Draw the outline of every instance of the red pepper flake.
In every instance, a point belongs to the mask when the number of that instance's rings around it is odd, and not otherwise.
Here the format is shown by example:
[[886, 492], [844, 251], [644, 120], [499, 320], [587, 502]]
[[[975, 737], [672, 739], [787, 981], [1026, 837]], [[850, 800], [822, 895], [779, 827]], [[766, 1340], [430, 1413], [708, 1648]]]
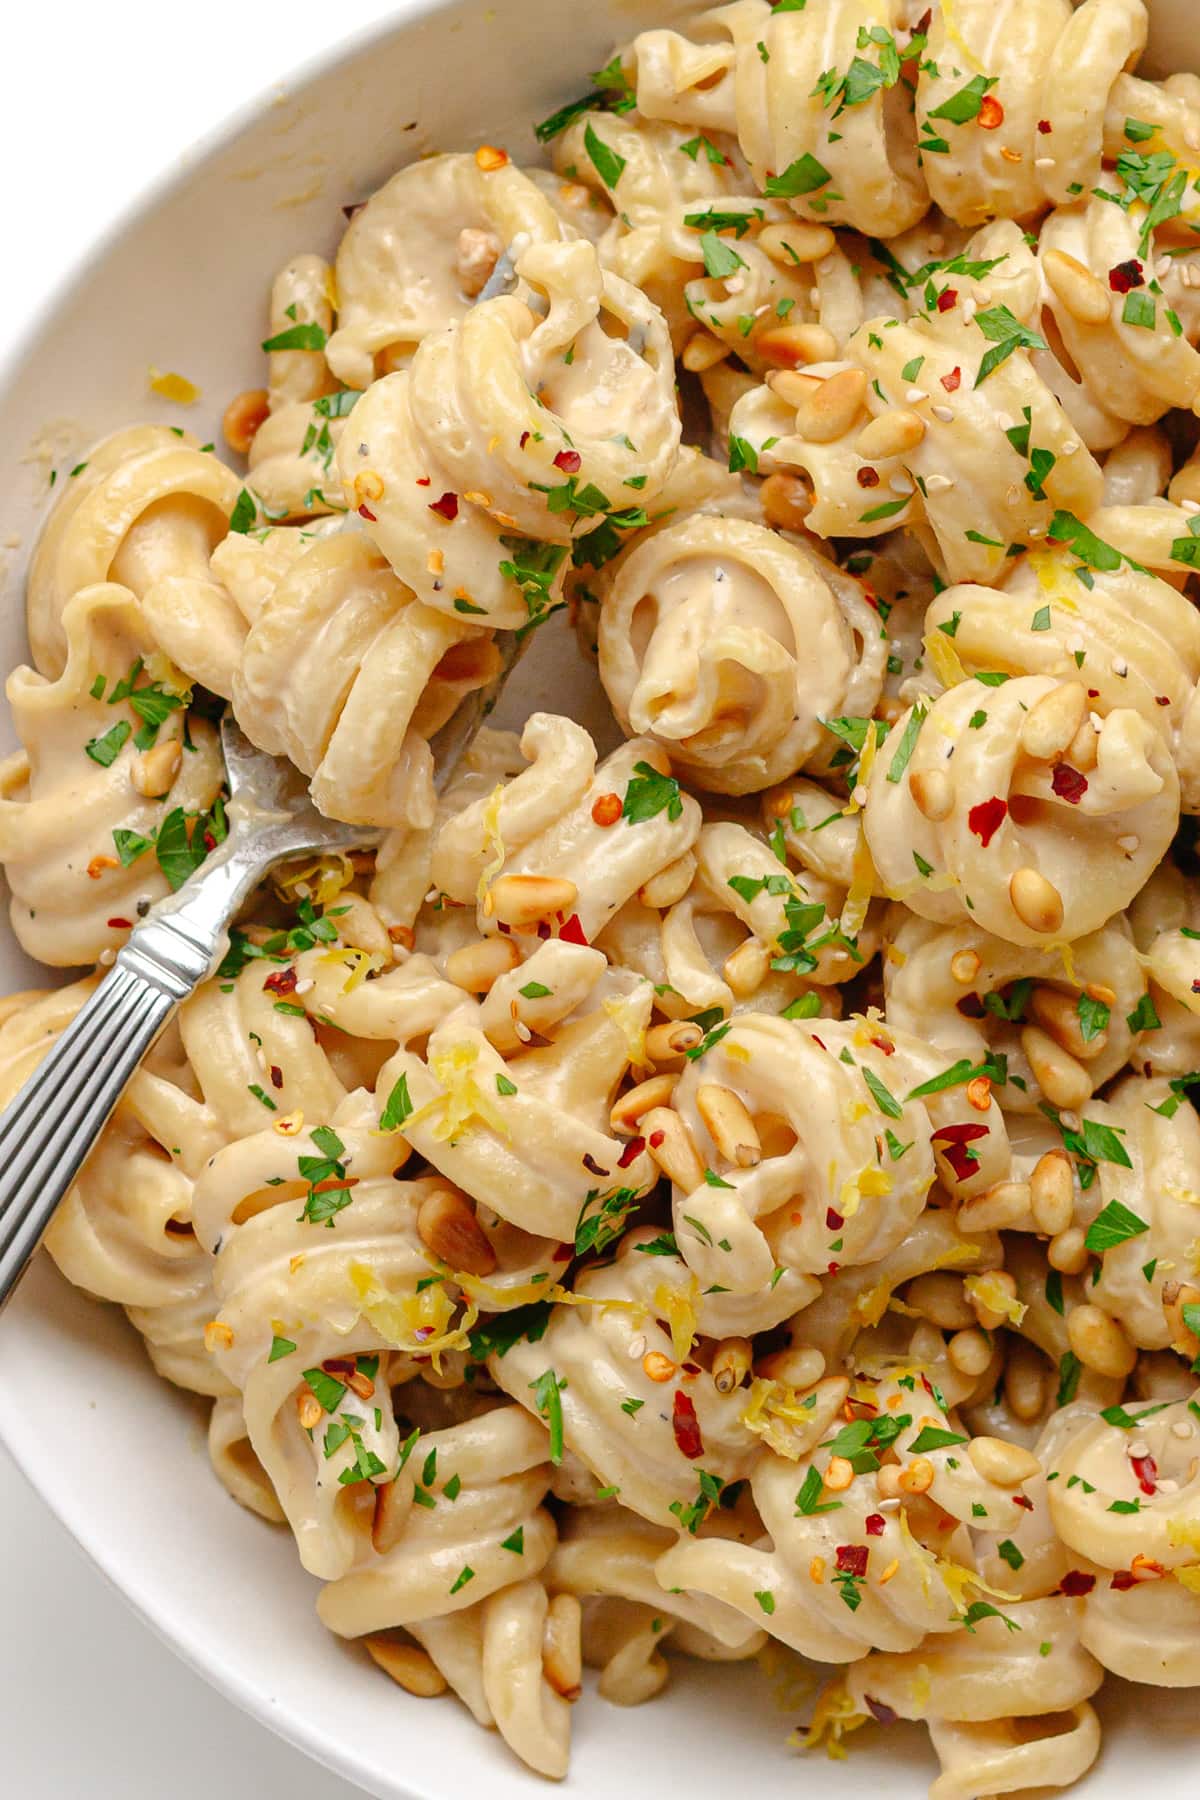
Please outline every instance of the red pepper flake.
[[1161, 707], [1167, 707], [1171, 704], [1169, 696], [1155, 696], [1155, 703]]
[[835, 1261], [830, 1261], [827, 1265], [827, 1273], [831, 1276], [836, 1275], [840, 1269], [840, 1264]]
[[898, 1718], [897, 1712], [884, 1702], [877, 1700], [872, 1695], [864, 1695], [865, 1702], [874, 1719], [881, 1725], [890, 1725], [895, 1723]]
[[1068, 764], [1063, 763], [1055, 766], [1052, 775], [1051, 786], [1055, 795], [1073, 805], [1078, 804], [1089, 788], [1087, 778]]
[[562, 449], [554, 456], [553, 463], [555, 467], [567, 474], [574, 474], [580, 470], [582, 460], [580, 455], [577, 451], [570, 449]]
[[821, 1039], [814, 1033], [813, 1040], [822, 1050], [828, 1053], [827, 1047]]
[[954, 308], [958, 299], [958, 289], [948, 288], [938, 294], [936, 305], [938, 313], [944, 313]]
[[1095, 699], [1099, 698], [1099, 690], [1091, 689], [1090, 688], [1086, 690], [1089, 699]]
[[528, 430], [524, 430], [519, 439], [519, 449], [523, 449], [529, 440], [531, 434]]
[[870, 1041], [873, 1047], [878, 1048], [885, 1056], [892, 1056], [895, 1052], [895, 1044], [879, 1036], [874, 1036]]
[[1131, 1571], [1122, 1570], [1113, 1574], [1110, 1581], [1110, 1587], [1118, 1591], [1127, 1591], [1138, 1584], [1136, 1578]]
[[955, 1002], [956, 1008], [962, 1016], [974, 1019], [980, 1019], [986, 1016], [986, 1008], [981, 998], [973, 992], [963, 996]]
[[459, 504], [458, 495], [453, 492], [445, 492], [437, 501], [430, 503], [429, 510], [433, 511], [448, 521], [453, 521], [457, 517]]
[[876, 1537], [883, 1535], [886, 1523], [884, 1516], [876, 1512], [867, 1516], [865, 1520], [865, 1530], [868, 1535]]
[[618, 1161], [618, 1168], [622, 1170], [627, 1169], [643, 1152], [646, 1146], [646, 1140], [640, 1136], [634, 1136], [624, 1148]]
[[1112, 291], [1123, 294], [1144, 285], [1144, 274], [1142, 262], [1136, 258], [1131, 258], [1111, 268], [1109, 272], [1109, 284]]
[[416, 485], [419, 485], [423, 487], [429, 487], [431, 484], [431, 477], [421, 477], [416, 479]]
[[1130, 1455], [1131, 1467], [1138, 1481], [1141, 1491], [1151, 1497], [1156, 1494], [1157, 1467], [1155, 1459], [1150, 1454], [1143, 1457]]
[[552, 1254], [552, 1262], [569, 1262], [574, 1254], [574, 1244], [560, 1243], [555, 1248]]
[[1079, 1570], [1070, 1570], [1063, 1576], [1058, 1592], [1070, 1597], [1081, 1597], [1091, 1592], [1095, 1585], [1095, 1575]]
[[431, 1325], [427, 1326], [419, 1326], [414, 1329], [414, 1336], [420, 1341], [424, 1341], [434, 1334], [435, 1328]]
[[119, 929], [132, 929], [132, 921], [122, 917], [114, 917], [107, 920], [107, 924], [110, 928]]
[[861, 487], [869, 489], [878, 486], [880, 478], [877, 470], [869, 466], [863, 466], [858, 469], [856, 476], [857, 483]]
[[1008, 808], [1006, 801], [998, 796], [993, 796], [969, 809], [968, 818], [969, 830], [979, 838], [983, 847], [987, 847], [1007, 816]]
[[962, 375], [960, 366], [955, 366], [948, 374], [940, 378], [941, 384], [947, 392], [956, 392], [961, 384]]
[[611, 1171], [600, 1166], [590, 1153], [585, 1153], [582, 1157], [582, 1164], [589, 1172], [601, 1178], [607, 1178]]
[[1052, 126], [1050, 121], [1046, 119], [1040, 119], [1037, 123], [1037, 130], [1044, 135], [1048, 135], [1052, 133]]
[[843, 1545], [836, 1548], [836, 1567], [839, 1572], [848, 1573], [858, 1578], [865, 1578], [869, 1559], [869, 1547], [865, 1545]]
[[695, 1378], [703, 1373], [702, 1367], [691, 1362], [686, 1362], [681, 1365], [682, 1371], [686, 1377]]
[[826, 1209], [826, 1228], [832, 1231], [840, 1230], [844, 1224], [844, 1217], [831, 1206]]
[[572, 914], [560, 927], [559, 934], [560, 940], [589, 948], [589, 942], [584, 933], [580, 920], [576, 914]]
[[966, 1148], [969, 1144], [989, 1135], [989, 1127], [973, 1123], [949, 1124], [939, 1128], [933, 1134], [934, 1147], [942, 1154], [957, 1179], [965, 1181], [978, 1171], [978, 1159]]
[[994, 95], [988, 94], [981, 99], [977, 117], [980, 128], [987, 130], [995, 130], [1004, 122], [1005, 114], [1002, 104]]
[[284, 995], [293, 992], [297, 985], [298, 978], [297, 970], [292, 966], [272, 972], [263, 983], [264, 990], [280, 995]]
[[357, 509], [359, 516], [370, 522], [376, 522], [377, 517], [364, 502]]
[[281, 1089], [283, 1085], [283, 1074], [281, 1068], [276, 1065], [271, 1065], [269, 1073], [272, 1086], [277, 1089]]
[[1034, 1501], [1027, 1496], [1022, 1494], [1014, 1494], [1012, 1497], [1016, 1505], [1031, 1512], [1035, 1510]]
[[676, 1389], [673, 1402], [672, 1425], [676, 1443], [682, 1454], [693, 1461], [704, 1453], [700, 1428], [692, 1398], [680, 1389]]
[[650, 1149], [656, 1149], [660, 1147], [665, 1138], [665, 1131], [659, 1130], [651, 1134], [648, 1141]]
[[538, 922], [536, 929], [536, 934], [540, 940], [549, 940], [552, 934], [550, 925], [548, 921], [542, 920]]

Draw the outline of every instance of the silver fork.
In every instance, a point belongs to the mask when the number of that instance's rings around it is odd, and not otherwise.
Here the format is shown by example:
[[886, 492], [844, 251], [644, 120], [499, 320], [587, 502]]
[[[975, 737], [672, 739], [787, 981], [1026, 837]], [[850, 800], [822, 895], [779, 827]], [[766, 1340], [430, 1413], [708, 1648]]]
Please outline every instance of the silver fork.
[[[289, 763], [259, 751], [248, 741], [227, 710], [220, 729], [230, 792], [228, 837], [177, 891], [161, 899], [132, 931], [108, 973], [0, 1117], [0, 1309], [6, 1301], [138, 1065], [181, 1004], [220, 964], [228, 945], [227, 926], [260, 881], [277, 865], [308, 853], [364, 847], [378, 842], [378, 831], [325, 819], [313, 805], [303, 780]], [[526, 634], [504, 633], [496, 640], [502, 664], [492, 683], [466, 696], [432, 741], [435, 789], [443, 790], [523, 650]]]

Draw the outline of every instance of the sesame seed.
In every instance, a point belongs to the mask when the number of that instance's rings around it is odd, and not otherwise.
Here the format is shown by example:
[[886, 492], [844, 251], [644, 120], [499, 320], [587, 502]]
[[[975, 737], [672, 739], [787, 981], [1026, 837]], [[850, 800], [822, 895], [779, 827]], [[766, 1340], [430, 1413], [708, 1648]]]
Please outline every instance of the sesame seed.
[[1190, 1438], [1193, 1434], [1193, 1429], [1190, 1424], [1184, 1421], [1175, 1421], [1171, 1426], [1172, 1433], [1175, 1437], [1185, 1440]]
[[1034, 158], [1034, 164], [1037, 169], [1049, 169], [1056, 166], [1056, 159], [1048, 156]]
[[1132, 855], [1138, 850], [1140, 841], [1137, 836], [1131, 835], [1117, 838], [1117, 846], [1128, 854]]
[[629, 1342], [627, 1353], [631, 1360], [640, 1359], [645, 1352], [646, 1342], [644, 1335], [638, 1334]]
[[931, 409], [934, 417], [943, 422], [947, 423], [953, 421], [955, 414], [952, 408], [942, 405], [934, 404]]
[[911, 387], [905, 390], [904, 399], [910, 404], [916, 404], [928, 397], [924, 391], [916, 387]]

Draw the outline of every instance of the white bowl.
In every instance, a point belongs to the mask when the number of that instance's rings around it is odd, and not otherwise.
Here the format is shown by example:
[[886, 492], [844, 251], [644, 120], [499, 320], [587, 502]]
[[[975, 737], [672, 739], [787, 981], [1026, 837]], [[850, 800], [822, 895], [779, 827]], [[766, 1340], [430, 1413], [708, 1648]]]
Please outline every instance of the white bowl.
[[[532, 161], [531, 122], [577, 91], [630, 31], [689, 9], [678, 0], [471, 0], [417, 4], [308, 70], [277, 97], [237, 118], [145, 199], [74, 275], [0, 377], [0, 544], [19, 542], [0, 619], [0, 662], [6, 670], [26, 656], [21, 596], [26, 555], [46, 505], [45, 471], [27, 459], [32, 446], [52, 442], [60, 469], [115, 427], [145, 417], [176, 423], [182, 415], [145, 393], [148, 362], [183, 371], [205, 396], [186, 422], [214, 436], [223, 398], [261, 379], [257, 347], [269, 280], [298, 249], [333, 250], [343, 223], [340, 210], [423, 150], [470, 147], [487, 138]], [[529, 1800], [539, 1783], [452, 1701], [433, 1707], [410, 1699], [318, 1624], [313, 1607], [318, 1585], [300, 1569], [289, 1535], [261, 1524], [228, 1499], [208, 1468], [202, 1408], [157, 1379], [123, 1316], [72, 1291], [41, 1258], [0, 1323], [0, 1435], [44, 1499], [119, 1590], [174, 1651], [261, 1722], [378, 1796], [447, 1800], [473, 1790], [496, 1800]], [[896, 1800], [923, 1795], [935, 1767], [923, 1733], [906, 1726], [864, 1733], [847, 1765], [800, 1767], [786, 1736], [808, 1711], [802, 1696], [777, 1697], [754, 1665], [717, 1670], [678, 1660], [669, 1692], [650, 1706], [618, 1712], [590, 1694], [576, 1710], [570, 1788], [582, 1800], [607, 1800], [626, 1774], [645, 1792], [706, 1793], [817, 1782], [836, 1800], [868, 1800], [885, 1781]], [[1131, 1790], [1177, 1800], [1196, 1791], [1187, 1763], [1191, 1698], [1109, 1681], [1099, 1699], [1107, 1733], [1101, 1763], [1076, 1791], [1087, 1800], [1116, 1800]], [[595, 696], [562, 633], [548, 627], [510, 705], [517, 717], [538, 697], [597, 723]], [[1153, 0], [1158, 64], [1177, 67], [1194, 48], [1194, 0]], [[0, 992], [30, 984], [31, 968], [6, 934], [0, 944]]]

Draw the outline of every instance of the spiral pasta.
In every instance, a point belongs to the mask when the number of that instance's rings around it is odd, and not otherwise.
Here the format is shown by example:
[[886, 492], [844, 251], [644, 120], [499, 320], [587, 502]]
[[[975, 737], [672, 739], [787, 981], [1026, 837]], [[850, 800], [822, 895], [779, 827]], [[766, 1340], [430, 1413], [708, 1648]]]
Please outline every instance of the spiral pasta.
[[[230, 927], [228, 951], [139, 1067], [45, 1237], [63, 1275], [126, 1312], [156, 1371], [206, 1404], [212, 1471], [241, 1506], [291, 1533], [325, 1625], [412, 1697], [451, 1693], [533, 1771], [563, 1778], [586, 1664], [605, 1703], [637, 1705], [668, 1687], [673, 1659], [832, 1666], [805, 1718], [805, 1746], [903, 1718], [927, 1725], [940, 1800], [1069, 1785], [1096, 1761], [1104, 1675], [1180, 1689], [1200, 1685], [1196, 1419], [1200, 1414], [1200, 927], [1194, 818], [1200, 811], [1199, 205], [1200, 79], [1141, 76], [1142, 0], [732, 1], [640, 30], [535, 132], [555, 168], [521, 168], [497, 145], [417, 160], [355, 206], [332, 259], [300, 248], [269, 287], [262, 383], [231, 398], [221, 426], [234, 466], [175, 427], [131, 426], [63, 472], [27, 580], [32, 664], [8, 680], [17, 749], [0, 764], [0, 851], [21, 946], [79, 980], [0, 1001], [0, 1100], [13, 1095], [85, 1001], [139, 918], [198, 868], [228, 828], [215, 716], [225, 703], [254, 744], [296, 766], [325, 816], [362, 825], [376, 846], [277, 868]], [[536, 709], [517, 733], [485, 727], [435, 790], [432, 739], [560, 607], [539, 654], [579, 641], [616, 729]]]

